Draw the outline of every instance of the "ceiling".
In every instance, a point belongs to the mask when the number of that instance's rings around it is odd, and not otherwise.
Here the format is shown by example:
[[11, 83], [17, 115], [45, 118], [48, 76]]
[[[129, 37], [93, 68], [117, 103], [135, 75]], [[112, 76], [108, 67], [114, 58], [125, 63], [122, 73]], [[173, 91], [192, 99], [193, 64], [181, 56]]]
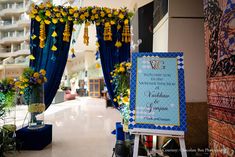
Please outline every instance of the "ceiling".
[[60, 4], [60, 5], [65, 3], [66, 2], [70, 1], [74, 1], [73, 5], [79, 5], [81, 1], [82, 1], [83, 6], [104, 6], [112, 8], [127, 7], [130, 5], [131, 1], [131, 0], [53, 0], [53, 4], [54, 3], [58, 5]]
[[112, 8], [128, 7], [130, 5], [131, 1], [132, 0], [84, 0], [83, 2], [84, 6], [104, 6]]

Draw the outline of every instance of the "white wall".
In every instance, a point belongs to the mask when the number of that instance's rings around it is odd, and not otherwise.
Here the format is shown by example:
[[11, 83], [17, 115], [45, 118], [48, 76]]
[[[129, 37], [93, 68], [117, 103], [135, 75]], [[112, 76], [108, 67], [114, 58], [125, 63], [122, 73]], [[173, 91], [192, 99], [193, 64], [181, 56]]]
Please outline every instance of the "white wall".
[[169, 18], [167, 14], [159, 23], [154, 29], [153, 44], [153, 52], [167, 52], [168, 50], [168, 36], [169, 22]]
[[203, 0], [170, 0], [168, 1], [169, 7], [169, 17], [202, 17], [203, 15]]
[[[207, 102], [206, 85], [206, 70], [204, 48], [204, 23], [202, 15], [203, 8], [202, 3], [201, 5], [202, 0], [194, 0], [187, 2], [184, 0], [170, 0], [171, 12], [171, 16], [168, 14], [164, 17], [154, 29], [153, 50], [155, 52], [163, 51], [176, 52], [184, 52], [185, 66], [185, 76], [186, 98], [187, 102]], [[171, 17], [181, 16], [181, 18], [173, 18]], [[202, 17], [200, 18], [188, 18], [190, 17]]]
[[202, 102], [207, 100], [206, 87], [206, 69], [204, 49], [204, 19], [178, 19], [170, 18], [169, 23], [169, 32], [168, 51], [177, 52], [184, 52], [185, 66], [185, 80], [186, 94], [186, 98], [187, 102]]
[[154, 0], [132, 0], [130, 3], [130, 5], [128, 7], [130, 10], [135, 12], [137, 8], [144, 6], [144, 5], [149, 3], [153, 1]]

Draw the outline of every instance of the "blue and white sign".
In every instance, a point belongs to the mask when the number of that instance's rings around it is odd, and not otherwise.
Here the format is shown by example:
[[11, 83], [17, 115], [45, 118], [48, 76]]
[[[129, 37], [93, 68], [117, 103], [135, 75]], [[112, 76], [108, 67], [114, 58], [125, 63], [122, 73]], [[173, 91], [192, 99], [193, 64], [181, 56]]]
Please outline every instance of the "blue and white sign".
[[181, 131], [186, 131], [186, 116], [185, 97], [184, 76], [184, 72], [183, 53], [132, 53], [131, 88], [130, 117], [129, 124], [129, 130], [136, 128], [143, 129], [174, 130]]

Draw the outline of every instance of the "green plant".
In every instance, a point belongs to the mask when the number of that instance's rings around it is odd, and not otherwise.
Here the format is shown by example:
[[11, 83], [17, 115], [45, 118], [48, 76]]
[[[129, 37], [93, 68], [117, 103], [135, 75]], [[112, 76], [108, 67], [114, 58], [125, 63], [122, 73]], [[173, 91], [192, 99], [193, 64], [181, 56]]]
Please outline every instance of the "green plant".
[[130, 95], [130, 75], [131, 63], [129, 62], [122, 62], [122, 63], [115, 65], [115, 69], [111, 73], [112, 78], [111, 82], [114, 86], [115, 97], [113, 100], [113, 101], [118, 103], [119, 107], [118, 108], [120, 112], [123, 119], [124, 125], [124, 131], [128, 132], [126, 131], [128, 131], [127, 125], [128, 127], [129, 113], [129, 107], [130, 101], [129, 103]]
[[[4, 114], [7, 112], [13, 107], [14, 103], [16, 90], [15, 89], [15, 81], [11, 78], [7, 78], [0, 81], [0, 119], [2, 119], [4, 121], [6, 115]], [[4, 157], [6, 153], [12, 150], [15, 150], [15, 146], [16, 146], [15, 142], [14, 133], [16, 128], [15, 125], [4, 125], [0, 127], [0, 157]]]
[[16, 144], [15, 140], [16, 142], [14, 135], [15, 137], [14, 133], [16, 128], [15, 125], [4, 125], [0, 130], [0, 157], [4, 157], [7, 155], [5, 154], [15, 150], [16, 148]]

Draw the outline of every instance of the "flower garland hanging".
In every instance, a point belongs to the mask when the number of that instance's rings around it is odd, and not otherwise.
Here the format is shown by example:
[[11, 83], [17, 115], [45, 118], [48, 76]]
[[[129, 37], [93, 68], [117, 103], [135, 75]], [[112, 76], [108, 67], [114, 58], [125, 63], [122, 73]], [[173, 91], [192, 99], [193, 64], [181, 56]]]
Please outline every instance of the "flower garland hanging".
[[133, 13], [129, 12], [127, 8], [113, 9], [105, 7], [90, 6], [86, 7], [82, 7], [80, 8], [68, 6], [69, 7], [61, 6], [57, 6], [53, 5], [49, 2], [46, 3], [41, 3], [40, 5], [36, 5], [32, 4], [31, 6], [31, 10], [29, 14], [31, 18], [39, 22], [40, 22], [40, 48], [44, 48], [45, 44], [44, 42], [46, 38], [45, 33], [45, 24], [48, 25], [52, 23], [56, 24], [59, 22], [66, 23], [65, 28], [63, 35], [63, 40], [69, 43], [70, 33], [70, 23], [79, 24], [86, 23], [85, 30], [86, 34], [84, 34], [84, 43], [87, 44], [89, 43], [88, 30], [88, 23], [96, 24], [98, 26], [103, 25], [105, 30], [104, 33], [104, 41], [112, 41], [112, 35], [113, 33], [111, 27], [113, 25], [117, 25], [117, 30], [119, 31], [123, 25], [122, 40], [118, 39], [115, 44], [117, 48], [121, 48], [122, 44], [121, 42], [128, 43], [130, 42], [130, 36], [131, 38], [129, 24], [130, 19], [133, 15]]

